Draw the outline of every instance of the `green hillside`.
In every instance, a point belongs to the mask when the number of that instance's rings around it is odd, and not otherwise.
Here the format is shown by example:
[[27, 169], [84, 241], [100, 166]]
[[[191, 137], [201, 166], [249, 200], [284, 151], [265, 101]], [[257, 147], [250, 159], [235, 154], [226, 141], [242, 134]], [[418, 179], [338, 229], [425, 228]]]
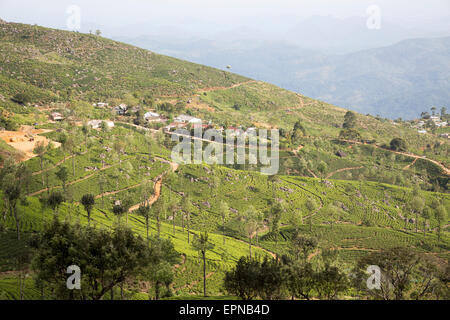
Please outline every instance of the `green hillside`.
[[[331, 249], [338, 253], [335, 264], [348, 273], [360, 258], [387, 248], [405, 247], [436, 260], [440, 268], [448, 266], [450, 243], [447, 213], [450, 207], [448, 141], [431, 134], [421, 135], [410, 124], [356, 114], [352, 127], [361, 137], [347, 140], [341, 136], [346, 110], [271, 85], [229, 73], [164, 56], [97, 36], [20, 24], [0, 22], [0, 126], [10, 133], [22, 134], [29, 142], [44, 137], [53, 143], [37, 156], [22, 162], [24, 156], [16, 149], [15, 138], [0, 139], [0, 213], [0, 299], [20, 299], [20, 290], [25, 299], [51, 298], [52, 292], [38, 290], [34, 284], [30, 260], [23, 262], [20, 258], [37, 254], [32, 242], [54, 218], [86, 226], [88, 222], [87, 212], [82, 204], [84, 195], [90, 194], [95, 199], [89, 224], [97, 229], [113, 230], [120, 223], [130, 227], [135, 235], [146, 236], [145, 218], [137, 213], [140, 204], [151, 203], [150, 234], [156, 236], [159, 224], [161, 238], [171, 240], [181, 260], [170, 268], [174, 276], [166, 289], [175, 299], [202, 295], [203, 270], [199, 252], [192, 244], [192, 237], [206, 231], [215, 247], [206, 253], [208, 295], [232, 298], [223, 283], [226, 272], [234, 268], [238, 260], [251, 252], [258, 256], [292, 256], [298, 234], [318, 240], [318, 246], [309, 258], [318, 269], [323, 265], [321, 253]], [[166, 116], [169, 122], [182, 113], [196, 116], [215, 127], [280, 128], [280, 172], [273, 176], [263, 176], [256, 165], [178, 165], [170, 161], [174, 143], [161, 127], [143, 120], [143, 113], [151, 110]], [[152, 283], [143, 275], [123, 283], [126, 299], [147, 299], [152, 296]], [[90, 128], [86, 122], [93, 119], [110, 120], [115, 127]], [[389, 146], [392, 138], [403, 138], [407, 150], [394, 150]], [[122, 103], [128, 104], [130, 111], [125, 115], [118, 115], [112, 108]], [[50, 121], [52, 112], [60, 112], [64, 121]], [[343, 293], [346, 298], [358, 296], [354, 289], [350, 288]], [[29, 131], [33, 128], [46, 130], [30, 138]], [[7, 186], [22, 179], [17, 191]], [[92, 106], [99, 101], [109, 103], [107, 107]], [[55, 195], [61, 195], [62, 204], [53, 202]], [[17, 289], [17, 278], [22, 279], [23, 290]], [[249, 220], [255, 223], [255, 230], [247, 228]], [[15, 194], [17, 202], [7, 200]]]

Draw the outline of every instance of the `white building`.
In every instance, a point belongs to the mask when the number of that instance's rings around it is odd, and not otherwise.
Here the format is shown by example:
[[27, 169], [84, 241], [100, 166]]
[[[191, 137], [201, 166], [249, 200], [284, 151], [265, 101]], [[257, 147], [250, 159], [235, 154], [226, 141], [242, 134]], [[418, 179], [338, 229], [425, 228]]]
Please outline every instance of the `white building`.
[[174, 119], [175, 122], [188, 123], [192, 123], [190, 124], [197, 123], [201, 123], [202, 121], [201, 119], [197, 118], [187, 115], [180, 115]]
[[115, 122], [104, 120], [92, 120], [88, 122], [88, 126], [92, 127], [94, 129], [99, 129], [101, 127], [102, 123], [103, 122], [107, 123], [106, 124], [109, 128], [113, 128], [115, 126], [114, 123]]
[[56, 112], [55, 112], [51, 114], [51, 117], [53, 121], [61, 121], [65, 118], [60, 114], [62, 113]]
[[148, 112], [144, 114], [144, 119], [147, 120], [151, 118], [158, 118], [161, 116], [157, 113], [152, 112]]
[[441, 120], [439, 116], [431, 116], [430, 119], [431, 120], [434, 122], [439, 122]]
[[125, 104], [120, 104], [120, 105], [114, 108], [114, 109], [117, 113], [117, 114], [121, 115], [125, 115], [126, 114], [128, 110], [128, 106]]

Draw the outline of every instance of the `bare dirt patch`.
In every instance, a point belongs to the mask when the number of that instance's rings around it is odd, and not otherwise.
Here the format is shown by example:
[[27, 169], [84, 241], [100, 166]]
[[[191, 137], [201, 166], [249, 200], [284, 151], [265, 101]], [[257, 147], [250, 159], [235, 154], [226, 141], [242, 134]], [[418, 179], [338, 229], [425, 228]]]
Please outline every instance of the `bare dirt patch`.
[[[42, 142], [47, 146], [50, 140], [43, 136], [38, 135], [48, 132], [53, 130], [41, 129], [33, 129], [32, 127], [24, 126], [18, 131], [0, 131], [0, 139], [2, 139], [9, 145], [15, 149], [23, 153], [23, 155], [20, 161], [25, 161], [32, 158], [37, 155], [32, 152], [38, 142]], [[53, 142], [55, 147], [59, 147], [61, 143]]]

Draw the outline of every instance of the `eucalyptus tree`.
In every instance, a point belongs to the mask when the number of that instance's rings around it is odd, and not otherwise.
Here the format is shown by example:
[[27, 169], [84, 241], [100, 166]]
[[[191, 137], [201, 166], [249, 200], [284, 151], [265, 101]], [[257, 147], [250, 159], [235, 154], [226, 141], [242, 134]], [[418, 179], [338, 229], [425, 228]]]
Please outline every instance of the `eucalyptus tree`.
[[49, 207], [51, 207], [53, 211], [54, 215], [58, 215], [59, 212], [58, 211], [59, 207], [64, 200], [64, 198], [62, 194], [58, 191], [56, 191], [51, 193], [47, 200]]
[[308, 198], [305, 204], [306, 207], [309, 213], [308, 217], [310, 218], [308, 219], [309, 225], [309, 230], [311, 233], [312, 229], [312, 216], [317, 209], [317, 204], [314, 199], [310, 198]]
[[146, 230], [146, 235], [147, 243], [149, 243], [149, 239], [150, 235], [149, 233], [150, 223], [150, 206], [147, 204], [142, 204], [139, 206], [138, 213], [142, 216], [143, 216], [145, 220]]
[[101, 203], [103, 209], [104, 207], [104, 194], [105, 186], [108, 181], [105, 175], [101, 172], [100, 172], [97, 179], [97, 182], [99, 186], [100, 193], [101, 199]]
[[243, 230], [247, 237], [248, 237], [249, 245], [249, 256], [252, 257], [252, 240], [257, 232], [258, 227], [257, 218], [258, 213], [254, 207], [252, 206], [251, 206], [246, 210], [245, 215], [245, 222], [243, 226]]
[[65, 133], [61, 133], [58, 140], [61, 145], [61, 150], [63, 151], [64, 163], [66, 160], [66, 152], [68, 152], [69, 151], [71, 147], [70, 145], [71, 141], [70, 141]]
[[219, 209], [222, 220], [222, 227], [223, 241], [224, 246], [225, 244], [225, 224], [228, 219], [229, 215], [230, 209], [228, 205], [225, 201], [221, 200]]
[[202, 232], [199, 236], [195, 235], [193, 240], [192, 247], [199, 252], [203, 261], [203, 289], [204, 295], [206, 298], [206, 253], [211, 250], [214, 249], [215, 245], [209, 241], [209, 237], [207, 232], [203, 233]]
[[121, 156], [122, 155], [125, 153], [125, 145], [123, 141], [119, 139], [116, 139], [113, 144], [113, 149], [115, 152], [118, 158], [119, 162], [119, 170], [121, 170], [121, 165], [122, 161]]
[[9, 213], [15, 220], [17, 236], [18, 240], [20, 240], [20, 215], [18, 211], [18, 202], [21, 201], [26, 204], [25, 193], [26, 188], [30, 181], [31, 175], [26, 171], [30, 170], [22, 163], [17, 165], [11, 158], [10, 160], [5, 161], [0, 171], [0, 187], [3, 192], [6, 203], [6, 208]]
[[153, 204], [151, 208], [152, 208], [153, 215], [155, 218], [157, 226], [157, 237], [160, 238], [161, 228], [161, 214], [165, 212], [167, 207], [166, 208], [166, 203], [160, 198]]
[[423, 232], [425, 238], [426, 232], [426, 224], [431, 218], [433, 214], [433, 210], [429, 206], [425, 206], [424, 210], [422, 211], [423, 225]]
[[179, 206], [177, 200], [173, 200], [175, 201], [171, 201], [168, 205], [168, 210], [171, 215], [173, 228], [173, 234], [175, 237], [175, 230], [176, 232], [175, 224], [175, 220], [178, 209], [179, 211]]
[[441, 231], [442, 222], [447, 218], [447, 211], [444, 205], [439, 205], [436, 209], [435, 213], [435, 217], [438, 222], [438, 241], [440, 241]]
[[95, 196], [91, 194], [86, 194], [82, 196], [81, 203], [86, 211], [87, 213], [88, 220], [88, 224], [90, 224], [91, 216], [91, 212], [95, 204]]
[[90, 128], [88, 124], [84, 122], [82, 126], [81, 131], [83, 133], [84, 137], [84, 141], [86, 152], [89, 144], [87, 143], [90, 132]]
[[190, 196], [188, 195], [187, 195], [183, 197], [181, 207], [182, 205], [182, 210], [184, 211], [186, 215], [187, 227], [187, 239], [189, 244], [190, 242], [190, 217], [193, 207]]
[[65, 166], [61, 166], [59, 170], [55, 174], [60, 181], [61, 181], [64, 193], [66, 193], [66, 183], [68, 179], [68, 171], [66, 167]]
[[152, 159], [152, 147], [154, 143], [155, 142], [153, 137], [151, 133], [148, 131], [144, 136], [146, 144], [148, 149], [149, 161]]
[[415, 213], [415, 231], [417, 234], [418, 230], [418, 215], [422, 213], [424, 208], [425, 203], [423, 198], [418, 195], [416, 196], [414, 196], [410, 203], [410, 206], [412, 213]]
[[44, 157], [46, 150], [46, 148], [43, 141], [38, 141], [35, 146], [32, 152], [38, 156], [40, 161], [40, 165], [42, 181], [42, 187], [44, 188], [45, 186], [43, 170], [44, 170], [43, 165]]

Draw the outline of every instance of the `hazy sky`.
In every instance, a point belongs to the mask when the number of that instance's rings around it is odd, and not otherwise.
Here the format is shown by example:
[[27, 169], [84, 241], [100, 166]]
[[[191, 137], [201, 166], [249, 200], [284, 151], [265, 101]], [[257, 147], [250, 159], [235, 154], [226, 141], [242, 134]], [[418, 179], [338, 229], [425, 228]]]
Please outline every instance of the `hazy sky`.
[[66, 10], [70, 5], [77, 5], [81, 8], [82, 27], [97, 25], [109, 33], [124, 26], [136, 25], [163, 26], [182, 28], [203, 32], [232, 29], [238, 27], [244, 26], [267, 30], [280, 30], [287, 29], [297, 21], [313, 15], [330, 15], [342, 18], [354, 16], [365, 16], [367, 7], [374, 4], [379, 6], [382, 11], [382, 17], [394, 23], [409, 27], [423, 28], [437, 27], [446, 20], [450, 18], [450, 0], [338, 0], [129, 0], [125, 1], [99, 0], [0, 0], [0, 17], [8, 21], [21, 22], [59, 28], [66, 28], [67, 15]]

